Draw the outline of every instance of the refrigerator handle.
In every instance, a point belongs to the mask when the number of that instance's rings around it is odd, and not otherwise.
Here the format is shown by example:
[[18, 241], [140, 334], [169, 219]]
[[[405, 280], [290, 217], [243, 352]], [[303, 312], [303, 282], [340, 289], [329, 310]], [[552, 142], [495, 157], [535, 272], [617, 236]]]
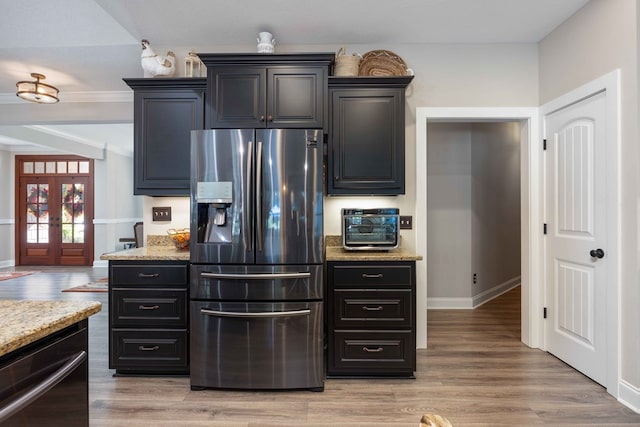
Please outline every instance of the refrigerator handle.
[[262, 165], [263, 145], [261, 141], [257, 141], [256, 168], [256, 222], [255, 226], [256, 230], [256, 250], [260, 253], [263, 249], [263, 229], [262, 206]]
[[252, 181], [252, 163], [253, 141], [248, 141], [246, 177], [246, 182], [249, 183], [247, 192], [245, 205], [247, 210], [247, 214], [242, 216], [244, 221], [243, 228], [243, 242], [248, 251], [252, 251], [253, 232], [252, 223], [253, 214], [252, 209], [252, 185], [250, 184]]

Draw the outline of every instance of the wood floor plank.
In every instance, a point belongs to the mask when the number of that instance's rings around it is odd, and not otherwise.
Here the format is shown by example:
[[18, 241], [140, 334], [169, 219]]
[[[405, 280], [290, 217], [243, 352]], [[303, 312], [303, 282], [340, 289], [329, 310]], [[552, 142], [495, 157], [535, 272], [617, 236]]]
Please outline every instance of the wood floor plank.
[[417, 350], [417, 370], [415, 379], [327, 379], [324, 392], [298, 391], [246, 391], [213, 390], [191, 391], [188, 377], [113, 377], [113, 371], [108, 369], [108, 297], [106, 293], [73, 293], [60, 290], [106, 277], [107, 268], [69, 267], [30, 267], [23, 270], [39, 270], [35, 274], [0, 282], [0, 299], [18, 299], [95, 300], [103, 303], [103, 310], [89, 320], [90, 419], [92, 427], [167, 427], [171, 426], [252, 427], [417, 427], [422, 413], [431, 412], [445, 416], [455, 427], [508, 426], [640, 426], [640, 416], [618, 402], [602, 387], [546, 352], [529, 348], [520, 342], [520, 288], [515, 289], [474, 310], [429, 310], [428, 315], [428, 349]]

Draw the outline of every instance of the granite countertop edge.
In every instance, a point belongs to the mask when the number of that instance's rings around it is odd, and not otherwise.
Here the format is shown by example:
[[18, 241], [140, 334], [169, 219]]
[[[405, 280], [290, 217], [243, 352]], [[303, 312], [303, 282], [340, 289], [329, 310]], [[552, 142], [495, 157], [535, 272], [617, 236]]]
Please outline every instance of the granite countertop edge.
[[176, 249], [170, 237], [161, 235], [147, 235], [147, 246], [119, 251], [114, 252], [104, 253], [100, 256], [101, 260], [165, 260], [190, 261], [190, 252], [188, 248], [180, 250]]
[[2, 327], [0, 331], [0, 357], [11, 352], [85, 319], [101, 311], [103, 305], [97, 301], [45, 301], [23, 300], [0, 300], [0, 318], [2, 318]]

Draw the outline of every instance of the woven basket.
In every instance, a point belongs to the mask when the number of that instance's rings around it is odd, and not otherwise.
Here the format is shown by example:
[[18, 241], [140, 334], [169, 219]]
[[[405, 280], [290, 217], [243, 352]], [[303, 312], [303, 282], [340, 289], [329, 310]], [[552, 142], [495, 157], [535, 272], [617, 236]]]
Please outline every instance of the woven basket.
[[401, 76], [408, 75], [408, 70], [404, 61], [396, 54], [387, 50], [373, 50], [364, 54], [359, 68], [359, 76]]
[[345, 49], [341, 48], [336, 55], [335, 61], [335, 65], [334, 76], [358, 76], [359, 66], [362, 58], [359, 54], [345, 55]]

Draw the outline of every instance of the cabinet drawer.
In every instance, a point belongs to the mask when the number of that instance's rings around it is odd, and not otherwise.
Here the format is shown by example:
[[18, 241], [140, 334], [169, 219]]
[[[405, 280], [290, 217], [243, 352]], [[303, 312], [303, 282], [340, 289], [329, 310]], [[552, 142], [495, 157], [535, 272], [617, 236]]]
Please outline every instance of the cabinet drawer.
[[152, 286], [150, 287], [165, 285], [187, 287], [188, 279], [188, 267], [186, 264], [182, 265], [148, 265], [132, 264], [130, 265], [112, 265], [110, 269], [110, 285], [113, 287], [124, 285], [134, 285], [138, 287]]
[[355, 265], [350, 263], [346, 265], [333, 264], [333, 283], [334, 287], [348, 287], [375, 288], [383, 286], [387, 287], [391, 286], [396, 287], [411, 287], [413, 274], [412, 265], [398, 262], [393, 265]]
[[411, 328], [413, 324], [412, 313], [412, 290], [373, 290], [367, 291], [338, 289], [333, 292], [334, 327], [339, 328], [351, 327], [358, 328], [375, 329], [380, 327], [403, 328]]
[[122, 290], [112, 290], [111, 309], [111, 318], [112, 326], [117, 327], [145, 326], [154, 327], [172, 327], [187, 328], [187, 309], [188, 303], [186, 290]]
[[153, 372], [186, 371], [188, 367], [188, 336], [186, 330], [128, 329], [112, 329], [111, 337], [110, 369], [138, 371]]
[[412, 375], [415, 368], [415, 344], [411, 331], [380, 332], [346, 331], [334, 331], [333, 339], [334, 351], [330, 352], [334, 358], [328, 369], [329, 373], [359, 375]]

